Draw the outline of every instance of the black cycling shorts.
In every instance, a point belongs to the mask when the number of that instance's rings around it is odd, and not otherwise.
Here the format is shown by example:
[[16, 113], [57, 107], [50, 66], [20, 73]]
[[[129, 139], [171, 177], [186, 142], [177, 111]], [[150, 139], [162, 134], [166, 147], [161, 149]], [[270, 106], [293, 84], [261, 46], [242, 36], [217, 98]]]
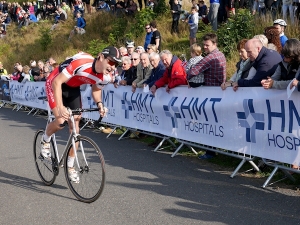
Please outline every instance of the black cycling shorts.
[[75, 109], [82, 108], [81, 96], [80, 87], [76, 87], [74, 88], [69, 86], [65, 84], [62, 84], [62, 96], [63, 104], [64, 106], [74, 110]]

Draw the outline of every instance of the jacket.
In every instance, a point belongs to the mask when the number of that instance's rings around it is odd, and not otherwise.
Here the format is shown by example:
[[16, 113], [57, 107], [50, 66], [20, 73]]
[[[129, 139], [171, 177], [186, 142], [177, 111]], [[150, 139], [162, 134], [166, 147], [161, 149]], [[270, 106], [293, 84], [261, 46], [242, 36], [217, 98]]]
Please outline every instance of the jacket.
[[261, 86], [261, 82], [263, 79], [267, 79], [268, 75], [270, 78], [274, 73], [278, 65], [282, 60], [281, 55], [276, 51], [262, 47], [262, 48], [252, 65], [256, 70], [256, 73], [253, 78], [249, 80], [243, 79], [239, 79], [238, 82], [238, 86], [243, 87], [250, 87]]
[[167, 84], [170, 89], [180, 85], [187, 85], [186, 73], [185, 69], [182, 65], [182, 61], [176, 56], [173, 56], [170, 66], [165, 71], [163, 75], [159, 80], [155, 82], [155, 85], [157, 88], [162, 87]]
[[163, 61], [160, 61], [157, 67], [152, 69], [151, 73], [149, 77], [144, 83], [145, 85], [146, 83], [149, 87], [150, 89], [154, 84], [154, 83], [162, 77], [166, 69], [163, 63], [161, 62]]

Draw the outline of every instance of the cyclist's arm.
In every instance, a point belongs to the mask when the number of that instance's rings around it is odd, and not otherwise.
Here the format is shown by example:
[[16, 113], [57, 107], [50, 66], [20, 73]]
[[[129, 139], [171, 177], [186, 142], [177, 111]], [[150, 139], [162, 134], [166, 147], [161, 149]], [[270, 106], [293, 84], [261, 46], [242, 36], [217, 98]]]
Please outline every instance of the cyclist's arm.
[[53, 79], [52, 84], [53, 91], [57, 109], [60, 116], [67, 120], [69, 118], [69, 114], [66, 108], [64, 107], [62, 99], [62, 90], [61, 85], [67, 81], [69, 79], [62, 73], [61, 73]]
[[99, 110], [101, 116], [104, 116], [105, 112], [104, 110], [104, 106], [102, 102], [102, 90], [98, 88], [96, 84], [93, 84], [92, 87], [92, 96], [94, 100], [94, 102], [98, 105], [96, 106], [100, 109]]

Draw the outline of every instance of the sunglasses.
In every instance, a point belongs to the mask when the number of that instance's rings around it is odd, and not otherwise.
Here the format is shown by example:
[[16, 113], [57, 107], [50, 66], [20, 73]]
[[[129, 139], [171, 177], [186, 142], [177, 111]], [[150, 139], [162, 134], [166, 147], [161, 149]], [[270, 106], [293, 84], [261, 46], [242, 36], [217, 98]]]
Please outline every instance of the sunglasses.
[[138, 60], [138, 58], [133, 58], [130, 60], [134, 61]]
[[105, 58], [110, 66], [115, 66], [115, 67], [119, 64], [108, 57], [105, 57]]
[[145, 27], [146, 30], [152, 28], [150, 27]]

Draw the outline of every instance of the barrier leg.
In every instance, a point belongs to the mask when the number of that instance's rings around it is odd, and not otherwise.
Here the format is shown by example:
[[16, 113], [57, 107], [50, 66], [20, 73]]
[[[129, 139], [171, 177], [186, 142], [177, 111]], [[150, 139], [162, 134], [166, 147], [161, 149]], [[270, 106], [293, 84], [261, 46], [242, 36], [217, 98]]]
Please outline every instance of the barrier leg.
[[112, 130], [107, 136], [106, 138], [109, 138], [111, 135], [111, 133], [112, 135], [115, 130], [116, 132], [117, 127], [116, 125]]
[[296, 180], [295, 179], [289, 171], [282, 169], [281, 169], [283, 173], [284, 173], [286, 177], [290, 179], [291, 181], [295, 182]]
[[243, 160], [242, 158], [242, 160], [231, 175], [229, 176], [232, 178], [237, 174], [240, 169], [244, 164], [246, 161], [245, 157]]
[[173, 158], [180, 150], [184, 145], [185, 144], [181, 142], [181, 143], [171, 156]]
[[32, 115], [35, 116], [40, 110], [41, 109], [37, 109], [35, 113]]
[[162, 145], [169, 137], [163, 137], [162, 141], [160, 142], [154, 150], [154, 152], [158, 151]]
[[277, 165], [276, 168], [275, 166], [273, 170], [263, 185], [262, 188], [265, 188], [269, 183], [277, 171], [279, 167]]
[[37, 108], [32, 108], [27, 115], [31, 114], [31, 112], [32, 112]]
[[120, 136], [118, 140], [120, 140], [128, 133], [129, 129], [127, 128], [124, 133]]
[[13, 111], [18, 108], [19, 105], [17, 104], [13, 107], [12, 111]]

